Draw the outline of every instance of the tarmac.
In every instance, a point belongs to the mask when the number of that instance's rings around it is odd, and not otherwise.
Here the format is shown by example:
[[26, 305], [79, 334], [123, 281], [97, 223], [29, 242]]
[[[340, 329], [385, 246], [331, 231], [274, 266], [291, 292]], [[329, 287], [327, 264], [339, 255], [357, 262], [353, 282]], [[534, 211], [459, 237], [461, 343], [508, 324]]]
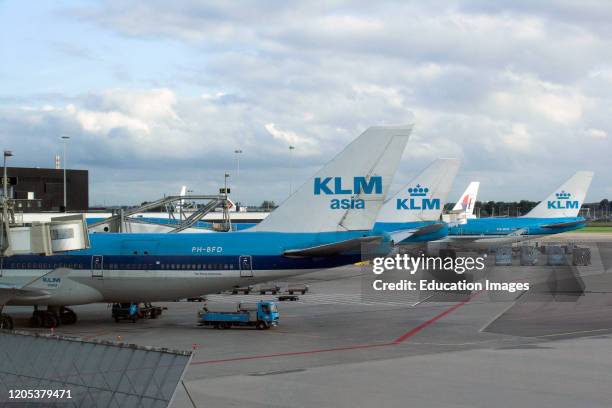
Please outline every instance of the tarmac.
[[[167, 308], [160, 319], [114, 323], [108, 305], [99, 304], [74, 307], [80, 317], [76, 325], [58, 327], [57, 332], [64, 335], [194, 351], [193, 358], [173, 401], [172, 407], [475, 407], [611, 407], [612, 403], [612, 272], [608, 258], [612, 241], [610, 234], [578, 234], [555, 237], [550, 243], [561, 239], [593, 246], [592, 265], [588, 267], [549, 267], [541, 265], [531, 267], [499, 268], [487, 276], [500, 280], [531, 281], [533, 289], [528, 293], [407, 293], [371, 297], [363, 290], [372, 275], [367, 267], [351, 266], [304, 275], [290, 280], [309, 284], [310, 291], [295, 302], [279, 302], [280, 327], [262, 331], [248, 328], [219, 330], [197, 326], [196, 315], [202, 304], [194, 302], [172, 302], [158, 304]], [[276, 298], [271, 295], [240, 295], [221, 294], [208, 296], [209, 301], [234, 302]], [[26, 325], [32, 308], [11, 307], [7, 310], [15, 317], [20, 330]], [[608, 245], [596, 245], [601, 241], [608, 241]]]

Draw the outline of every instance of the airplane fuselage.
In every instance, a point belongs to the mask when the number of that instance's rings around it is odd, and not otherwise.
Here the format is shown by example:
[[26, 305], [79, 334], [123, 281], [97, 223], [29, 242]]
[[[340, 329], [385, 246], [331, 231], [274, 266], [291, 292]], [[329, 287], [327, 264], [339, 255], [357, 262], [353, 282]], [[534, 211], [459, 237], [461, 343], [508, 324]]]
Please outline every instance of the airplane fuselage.
[[[575, 230], [585, 226], [586, 220], [582, 217], [537, 218], [525, 217], [518, 217], [514, 218], [487, 218], [467, 219], [466, 224], [454, 225], [450, 225], [448, 234], [451, 238], [456, 236], [461, 237], [472, 236], [481, 237], [499, 237], [514, 233], [519, 231], [521, 236], [537, 236], [560, 233]], [[573, 225], [550, 227], [556, 224], [571, 224], [576, 223]]]
[[362, 260], [359, 251], [326, 257], [288, 257], [282, 255], [286, 250], [311, 247], [371, 235], [369, 231], [310, 233], [239, 232], [210, 234], [91, 234], [91, 249], [50, 256], [28, 255], [16, 255], [2, 259], [0, 282], [21, 286], [37, 280], [38, 290], [16, 296], [11, 299], [10, 304], [36, 305], [71, 305], [97, 302], [160, 301], [214, 293], [234, 287], [272, 280], [353, 263]]

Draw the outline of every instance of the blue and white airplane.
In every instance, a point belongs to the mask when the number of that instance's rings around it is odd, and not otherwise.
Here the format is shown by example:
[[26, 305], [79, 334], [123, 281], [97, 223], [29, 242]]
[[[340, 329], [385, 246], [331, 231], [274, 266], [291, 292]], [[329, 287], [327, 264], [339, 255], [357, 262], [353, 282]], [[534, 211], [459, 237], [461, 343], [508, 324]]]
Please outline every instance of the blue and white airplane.
[[[291, 276], [353, 263], [361, 260], [361, 248], [364, 243], [378, 245], [381, 254], [388, 252], [392, 238], [389, 234], [372, 229], [398, 166], [411, 131], [412, 126], [386, 126], [369, 128], [303, 185], [260, 224], [243, 232], [188, 234], [123, 234], [99, 233], [90, 235], [91, 249], [50, 256], [22, 255], [2, 258], [0, 270], [0, 313], [5, 304], [47, 306], [45, 311], [34, 310], [33, 324], [51, 328], [60, 322], [67, 324], [76, 322], [76, 314], [65, 306], [100, 302], [162, 301], [219, 292], [234, 287]], [[3, 313], [0, 317], [0, 328], [12, 327], [12, 319]]]
[[463, 248], [485, 248], [502, 244], [508, 244], [552, 234], [556, 234], [574, 230], [584, 227], [586, 220], [578, 215], [592, 180], [593, 172], [587, 171], [579, 171], [554, 192], [541, 202], [526, 215], [519, 217], [498, 217], [467, 219], [464, 224], [449, 225], [449, 235], [442, 241], [449, 243], [452, 247]]

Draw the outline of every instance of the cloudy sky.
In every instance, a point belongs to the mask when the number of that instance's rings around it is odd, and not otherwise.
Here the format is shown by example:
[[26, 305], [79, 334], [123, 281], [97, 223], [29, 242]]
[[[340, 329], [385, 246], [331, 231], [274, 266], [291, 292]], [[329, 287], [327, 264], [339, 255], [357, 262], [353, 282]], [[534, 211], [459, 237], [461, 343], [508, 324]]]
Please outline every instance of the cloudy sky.
[[[416, 123], [397, 179], [397, 187], [437, 157], [459, 157], [464, 160], [451, 200], [472, 180], [480, 180], [482, 200], [542, 199], [577, 169], [596, 171], [588, 201], [612, 197], [612, 4], [608, 1], [460, 1], [434, 2], [310, 1], [306, 2], [148, 1], [35, 2], [0, 1], [0, 145], [14, 151], [13, 165], [53, 167], [61, 134], [70, 135], [68, 167], [90, 169], [90, 204], [130, 204], [177, 192], [183, 183], [198, 193], [212, 193], [223, 181], [224, 171], [230, 171], [238, 200], [256, 204], [267, 198], [282, 202], [292, 185], [298, 184], [371, 124]], [[236, 170], [236, 149], [241, 149], [239, 176]], [[291, 158], [288, 145], [296, 146]]]

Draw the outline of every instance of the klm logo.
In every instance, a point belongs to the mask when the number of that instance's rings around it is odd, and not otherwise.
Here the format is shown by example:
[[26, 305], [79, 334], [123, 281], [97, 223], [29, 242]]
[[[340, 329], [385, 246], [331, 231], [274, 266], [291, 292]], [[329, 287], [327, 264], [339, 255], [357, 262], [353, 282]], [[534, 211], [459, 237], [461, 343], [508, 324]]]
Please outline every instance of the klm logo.
[[[362, 177], [353, 177], [352, 183], [347, 182], [341, 177], [324, 177], [326, 178], [316, 177], [314, 180], [314, 195], [349, 195], [353, 196], [363, 194], [382, 194], [382, 176]], [[334, 198], [330, 200], [330, 209], [365, 209], [365, 200], [353, 197], [341, 199]]]
[[409, 188], [408, 191], [410, 198], [404, 199], [397, 199], [396, 204], [396, 209], [401, 210], [440, 210], [441, 206], [440, 199], [436, 198], [437, 199], [426, 198], [429, 192], [428, 188], [418, 184], [413, 188]]
[[579, 209], [580, 206], [578, 200], [570, 200], [571, 194], [564, 191], [555, 194], [557, 199], [558, 200], [548, 201], [547, 204], [547, 209]]
[[61, 283], [61, 278], [57, 277], [43, 277], [42, 280], [46, 285], [49, 288], [58, 288]]

